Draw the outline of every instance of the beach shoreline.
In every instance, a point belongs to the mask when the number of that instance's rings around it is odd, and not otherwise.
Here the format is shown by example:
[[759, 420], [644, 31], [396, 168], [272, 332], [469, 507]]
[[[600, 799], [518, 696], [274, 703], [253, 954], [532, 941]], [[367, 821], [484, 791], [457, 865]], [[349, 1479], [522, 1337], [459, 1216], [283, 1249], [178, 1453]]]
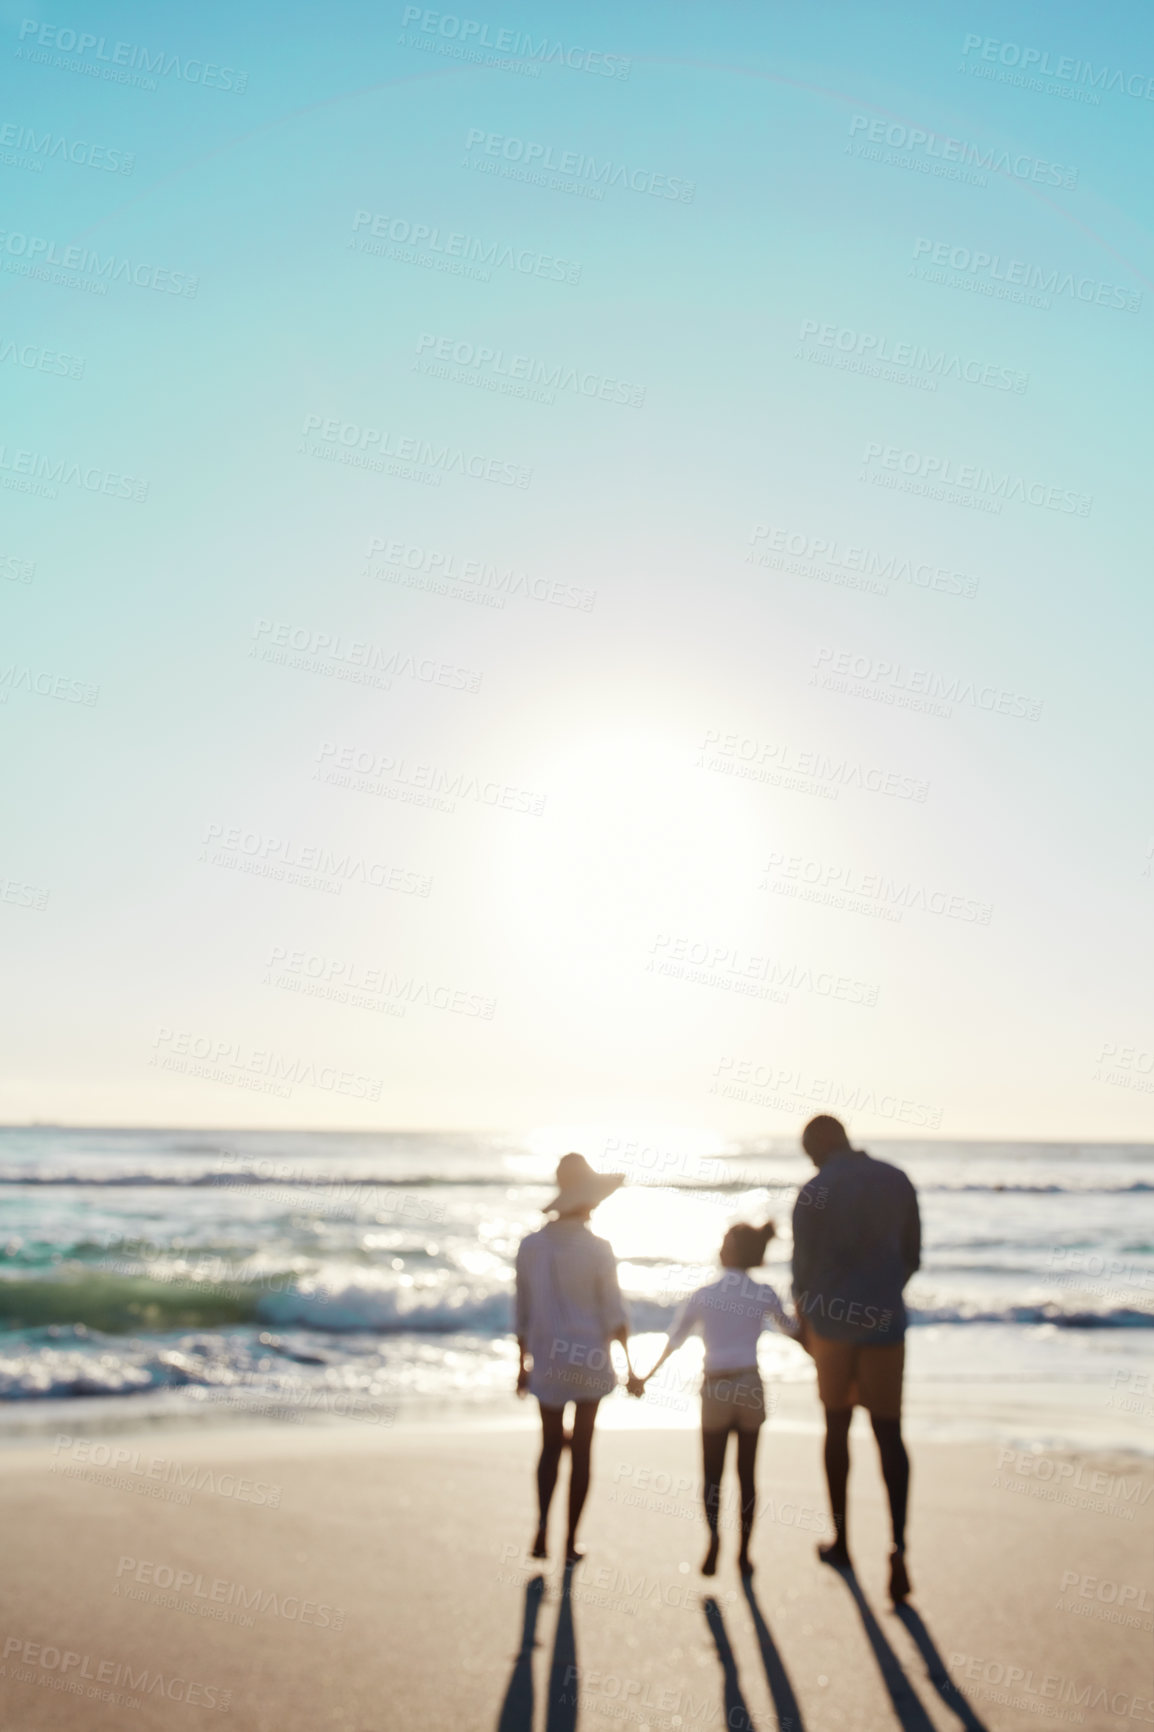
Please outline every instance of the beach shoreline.
[[[959, 1371], [953, 1359], [935, 1372], [931, 1341], [915, 1328], [907, 1338], [909, 1359], [904, 1402], [905, 1430], [912, 1441], [1009, 1443], [1022, 1447], [1154, 1457], [1154, 1395], [1139, 1333], [1110, 1332], [1117, 1340], [1088, 1337], [1084, 1376], [1079, 1381], [1012, 1368], [995, 1377], [977, 1370]], [[279, 1399], [267, 1392], [205, 1388], [162, 1390], [129, 1395], [26, 1399], [0, 1403], [0, 1453], [65, 1432], [83, 1436], [190, 1431], [234, 1435], [264, 1428], [268, 1433], [328, 1437], [345, 1429], [371, 1437], [414, 1427], [516, 1429], [536, 1424], [535, 1403], [518, 1403], [511, 1394], [512, 1369], [506, 1391], [453, 1397], [396, 1391], [373, 1401], [337, 1388], [319, 1390], [313, 1400]], [[691, 1362], [652, 1383], [642, 1403], [629, 1400], [622, 1389], [602, 1404], [599, 1424], [603, 1430], [693, 1430], [698, 1424], [700, 1372]], [[818, 1437], [824, 1428], [812, 1372], [807, 1360], [786, 1379], [764, 1368], [768, 1409], [774, 1429]], [[640, 1363], [656, 1356], [662, 1337], [634, 1338], [633, 1349]]]
[[[987, 1443], [914, 1443], [911, 1524], [912, 1617], [886, 1609], [884, 1500], [869, 1429], [855, 1430], [850, 1536], [858, 1573], [852, 1585], [817, 1563], [813, 1547], [827, 1532], [818, 1438], [768, 1426], [761, 1449], [754, 1603], [746, 1599], [735, 1566], [735, 1510], [722, 1506], [723, 1565], [712, 1583], [697, 1575], [703, 1544], [697, 1440], [689, 1430], [600, 1429], [582, 1539], [588, 1556], [567, 1581], [556, 1556], [563, 1514], [554, 1509], [553, 1559], [538, 1567], [524, 1553], [532, 1525], [536, 1429], [524, 1408], [499, 1423], [300, 1428], [254, 1426], [24, 1444], [0, 1451], [0, 1515], [10, 1546], [4, 1603], [3, 1722], [25, 1728], [172, 1727], [227, 1712], [238, 1727], [376, 1732], [389, 1726], [530, 1728], [549, 1712], [594, 1731], [622, 1722], [660, 1732], [724, 1726], [739, 1699], [759, 1728], [795, 1719], [797, 1728], [944, 1728], [963, 1724], [1007, 1732], [1048, 1719], [1103, 1732], [1151, 1722], [1137, 1635], [1150, 1624], [1154, 1464], [1108, 1452], [1075, 1456]], [[525, 1709], [531, 1683], [537, 1721]]]

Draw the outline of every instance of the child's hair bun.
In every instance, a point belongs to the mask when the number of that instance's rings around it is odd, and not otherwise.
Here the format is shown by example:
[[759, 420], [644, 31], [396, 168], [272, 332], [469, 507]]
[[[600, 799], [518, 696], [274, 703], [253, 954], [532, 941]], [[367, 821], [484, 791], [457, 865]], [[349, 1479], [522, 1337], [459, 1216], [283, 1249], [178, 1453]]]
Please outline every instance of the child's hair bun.
[[745, 1269], [759, 1265], [763, 1260], [766, 1247], [775, 1234], [775, 1226], [772, 1220], [758, 1228], [746, 1222], [741, 1222], [730, 1228], [725, 1237], [725, 1246], [728, 1250], [734, 1266]]

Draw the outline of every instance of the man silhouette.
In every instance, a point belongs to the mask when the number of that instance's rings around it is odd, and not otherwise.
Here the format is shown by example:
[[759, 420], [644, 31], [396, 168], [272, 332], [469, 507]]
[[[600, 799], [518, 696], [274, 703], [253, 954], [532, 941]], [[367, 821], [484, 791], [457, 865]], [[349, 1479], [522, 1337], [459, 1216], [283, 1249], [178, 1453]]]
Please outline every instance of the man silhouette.
[[818, 1171], [799, 1192], [793, 1216], [793, 1295], [805, 1346], [815, 1360], [819, 1394], [826, 1418], [825, 1465], [835, 1537], [831, 1545], [818, 1547], [819, 1558], [835, 1567], [850, 1568], [847, 1532], [847, 1499], [850, 1425], [855, 1404], [867, 1408], [876, 1439], [891, 1512], [893, 1541], [890, 1565], [890, 1595], [896, 1605], [909, 1596], [910, 1584], [905, 1562], [905, 1528], [910, 1466], [900, 1430], [906, 1317], [902, 1290], [920, 1263], [920, 1222], [915, 1189], [903, 1171], [852, 1148], [841, 1122], [822, 1114], [805, 1125], [801, 1143]]

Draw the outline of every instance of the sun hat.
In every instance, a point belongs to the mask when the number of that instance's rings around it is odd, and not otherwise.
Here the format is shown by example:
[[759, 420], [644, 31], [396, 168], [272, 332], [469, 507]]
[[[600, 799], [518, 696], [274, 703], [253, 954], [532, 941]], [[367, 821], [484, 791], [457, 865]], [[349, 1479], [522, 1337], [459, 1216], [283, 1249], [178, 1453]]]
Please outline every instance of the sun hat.
[[557, 1195], [543, 1207], [545, 1213], [565, 1214], [597, 1206], [625, 1182], [625, 1174], [602, 1174], [595, 1171], [582, 1154], [570, 1152], [562, 1157], [556, 1170]]

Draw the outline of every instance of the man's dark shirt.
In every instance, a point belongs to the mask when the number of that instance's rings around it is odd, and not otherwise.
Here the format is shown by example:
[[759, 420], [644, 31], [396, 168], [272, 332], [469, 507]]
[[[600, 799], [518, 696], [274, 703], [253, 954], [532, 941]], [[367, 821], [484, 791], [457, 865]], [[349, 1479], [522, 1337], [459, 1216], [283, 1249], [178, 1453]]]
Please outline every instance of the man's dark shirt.
[[799, 1193], [793, 1216], [793, 1293], [796, 1310], [820, 1337], [866, 1345], [892, 1345], [904, 1340], [906, 1317], [902, 1294], [907, 1281], [920, 1264], [920, 1221], [915, 1188], [904, 1172], [861, 1151], [847, 1149], [829, 1157]]

